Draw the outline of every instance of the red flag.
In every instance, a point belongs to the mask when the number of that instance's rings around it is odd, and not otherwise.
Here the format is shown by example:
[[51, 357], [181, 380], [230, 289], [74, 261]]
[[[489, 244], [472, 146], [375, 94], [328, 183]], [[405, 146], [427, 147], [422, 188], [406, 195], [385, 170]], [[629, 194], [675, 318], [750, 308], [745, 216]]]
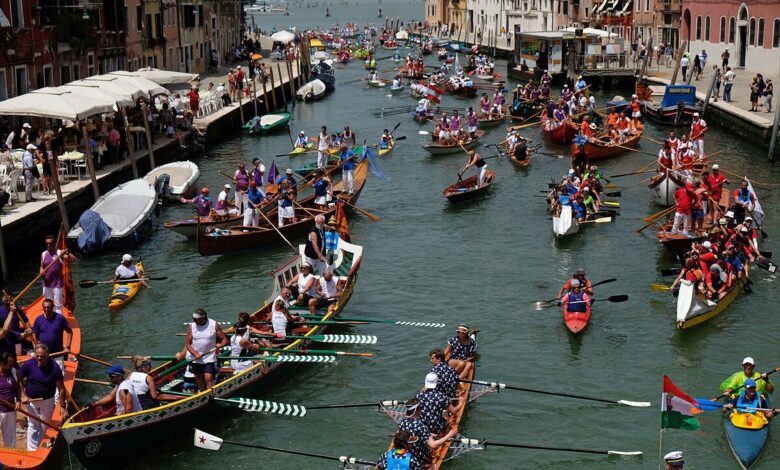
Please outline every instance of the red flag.
[[[61, 258], [62, 269], [63, 285], [62, 300], [62, 304], [64, 308], [72, 312], [75, 308], [75, 293], [70, 266], [69, 257], [65, 256]], [[63, 224], [58, 239], [58, 250], [64, 252], [67, 250], [66, 235]]]
[[336, 215], [336, 228], [338, 229], [340, 238], [345, 241], [350, 242], [351, 238], [346, 216], [343, 209], [343, 202], [339, 201], [337, 204]]

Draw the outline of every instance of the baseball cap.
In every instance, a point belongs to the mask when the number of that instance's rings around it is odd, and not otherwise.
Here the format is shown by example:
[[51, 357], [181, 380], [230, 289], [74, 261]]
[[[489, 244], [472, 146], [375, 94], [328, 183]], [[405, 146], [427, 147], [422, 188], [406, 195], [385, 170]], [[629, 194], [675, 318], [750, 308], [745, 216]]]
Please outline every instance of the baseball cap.
[[743, 366], [745, 364], [750, 364], [755, 365], [755, 362], [753, 358], [751, 357], [745, 357], [742, 362]]
[[203, 187], [200, 191], [201, 193], [208, 194], [210, 192], [208, 187]]
[[110, 376], [119, 375], [124, 375], [124, 369], [121, 365], [115, 364], [111, 366], [106, 370], [106, 374]]
[[122, 256], [122, 260], [125, 261], [132, 261], [133, 259], [133, 257], [129, 254], [125, 254]]
[[223, 187], [225, 189], [231, 189], [231, 185], [226, 183]]
[[31, 127], [32, 126], [28, 123], [25, 123], [21, 126], [26, 129], [30, 129]]
[[28, 144], [26, 147], [27, 150], [34, 150], [38, 148], [33, 144]]
[[287, 169], [286, 169], [285, 173], [289, 175], [293, 174], [293, 170], [289, 168]]
[[717, 170], [719, 169], [719, 165], [718, 164], [714, 164], [712, 167], [713, 170]]
[[425, 388], [428, 389], [435, 389], [437, 385], [438, 380], [438, 376], [434, 373], [428, 373], [425, 378]]
[[[753, 379], [747, 379], [744, 383], [744, 387], [747, 388], [753, 388], [757, 386], [757, 384], [755, 380]], [[427, 379], [426, 381], [426, 386], [427, 384]]]

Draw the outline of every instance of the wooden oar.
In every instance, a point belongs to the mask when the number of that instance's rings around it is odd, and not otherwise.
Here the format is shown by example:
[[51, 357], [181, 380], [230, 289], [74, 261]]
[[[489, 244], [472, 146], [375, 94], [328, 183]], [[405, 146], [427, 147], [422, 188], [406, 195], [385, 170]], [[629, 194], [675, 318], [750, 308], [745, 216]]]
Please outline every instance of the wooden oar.
[[81, 378], [76, 377], [74, 380], [78, 382], [85, 383], [101, 385], [108, 386], [114, 386], [114, 384], [110, 383], [112, 382], [89, 379]]
[[113, 364], [107, 362], [87, 355], [82, 353], [79, 354], [75, 356], [79, 359], [84, 359], [107, 367], [111, 367]]
[[[39, 417], [27, 411], [22, 407], [17, 411], [32, 419], [48, 426], [58, 431], [58, 432], [62, 432], [62, 428], [45, 419]], [[15, 408], [14, 404], [0, 398], [0, 404], [9, 409], [13, 409]]]
[[[362, 323], [373, 323], [388, 324], [421, 327], [442, 328], [446, 326], [446, 324], [433, 322], [409, 321], [386, 320], [362, 318], [346, 318], [338, 317], [334, 322], [341, 323], [357, 322]], [[307, 319], [318, 319], [323, 316], [304, 314], [300, 316]]]
[[461, 380], [461, 382], [484, 385], [498, 389], [507, 389], [547, 395], [565, 397], [612, 404], [618, 404], [633, 407], [651, 407], [651, 402], [642, 402], [623, 400], [616, 400], [579, 395], [560, 392], [540, 390], [528, 388], [496, 382]]
[[107, 281], [85, 280], [79, 280], [79, 287], [84, 288], [89, 288], [93, 287], [97, 285], [114, 284], [119, 284], [136, 283], [142, 281], [155, 280], [153, 281], [162, 280], [166, 280], [169, 278], [166, 276], [162, 276], [158, 277], [145, 277], [141, 279], [136, 278], [134, 279], [122, 279], [117, 281], [111, 280]]
[[261, 348], [258, 350], [262, 351], [286, 353], [309, 354], [328, 355], [343, 356], [366, 357], [374, 357], [376, 353], [364, 352], [354, 352], [346, 351], [326, 350], [312, 349], [290, 350], [279, 348]]
[[644, 217], [644, 222], [650, 222], [654, 221], [658, 218], [663, 216], [667, 214], [676, 208], [676, 205], [673, 206], [665, 209], [645, 218]]
[[505, 443], [486, 440], [480, 441], [476, 439], [471, 439], [463, 437], [452, 440], [467, 446], [473, 446], [478, 449], [485, 450], [490, 446], [502, 447], [517, 448], [571, 452], [608, 455], [633, 456], [638, 456], [642, 455], [642, 451], [627, 451], [605, 450], [597, 450], [577, 448], [557, 447], [525, 444]]
[[[281, 232], [273, 223], [264, 213], [261, 208], [255, 208], [255, 209], [263, 218], [290, 247], [294, 251], [292, 252], [297, 252], [296, 248]], [[256, 206], [252, 205], [253, 208]]]
[[353, 204], [340, 197], [342, 195], [337, 196], [333, 196], [331, 192], [332, 197], [335, 197], [340, 200], [345, 204], [361, 213], [370, 219], [376, 221], [380, 221], [383, 220], [379, 217]]
[[349, 464], [350, 466], [355, 464], [375, 466], [375, 462], [360, 459], [350, 456], [333, 456], [322, 454], [267, 446], [230, 441], [226, 441], [216, 436], [210, 435], [195, 428], [195, 446], [210, 450], [219, 450], [222, 444], [227, 444], [242, 447], [260, 449], [289, 454], [316, 458], [341, 462], [343, 464]]
[[[637, 233], [640, 233], [657, 222], [660, 217], [656, 217], [655, 219], [640, 228], [641, 229], [636, 230]], [[667, 208], [668, 213], [675, 209], [677, 207], [675, 206], [672, 207], [668, 209]]]
[[630, 176], [651, 172], [655, 172], [658, 170], [652, 169], [648, 170], [643, 170], [637, 171], [630, 173], [626, 173], [622, 174], [612, 175], [611, 178], [616, 178], [621, 177]]
[[[259, 356], [220, 356], [218, 360], [244, 360], [255, 361], [278, 362], [297, 362], [301, 363], [305, 362], [318, 363], [332, 363], [337, 359], [333, 356], [329, 355], [293, 355]], [[148, 360], [155, 361], [169, 361], [176, 360], [176, 355], [154, 355], [152, 356], [148, 356]]]

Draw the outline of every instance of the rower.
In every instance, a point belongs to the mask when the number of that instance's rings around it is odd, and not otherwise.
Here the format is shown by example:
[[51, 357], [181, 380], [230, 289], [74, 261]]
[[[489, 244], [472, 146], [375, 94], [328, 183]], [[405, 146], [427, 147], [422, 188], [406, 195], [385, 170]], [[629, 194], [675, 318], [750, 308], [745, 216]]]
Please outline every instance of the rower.
[[453, 110], [453, 115], [450, 121], [450, 129], [453, 134], [456, 134], [460, 132], [462, 128], [461, 123], [461, 118], [457, 109]]
[[668, 140], [664, 142], [664, 146], [659, 151], [657, 162], [659, 166], [659, 171], [663, 172], [669, 170], [673, 168], [672, 151], [671, 146]]
[[67, 394], [63, 383], [63, 370], [50, 359], [48, 346], [43, 343], [37, 343], [34, 351], [35, 357], [23, 362], [17, 373], [17, 379], [21, 386], [21, 403], [25, 405], [25, 409], [27, 416], [27, 451], [34, 451], [38, 449], [48, 427], [34, 417], [45, 420], [51, 420], [55, 407], [55, 401], [58, 401], [63, 418], [67, 418], [68, 414], [65, 398]]
[[7, 402], [0, 406], [0, 430], [2, 433], [2, 442], [4, 447], [8, 448], [12, 448], [16, 447], [16, 422], [17, 416], [16, 407], [21, 405], [20, 388], [17, 381], [16, 361], [15, 352], [3, 351], [0, 354], [0, 396]]
[[247, 199], [246, 192], [248, 189], [248, 185], [250, 177], [249, 173], [246, 170], [244, 163], [239, 163], [236, 171], [234, 174], [233, 179], [236, 185], [236, 189], [234, 203], [238, 214], [242, 215], [246, 209], [247, 205]]
[[67, 248], [63, 250], [59, 249], [54, 236], [50, 235], [45, 237], [46, 250], [41, 253], [39, 272], [43, 277], [43, 290], [42, 295], [46, 298], [51, 298], [54, 302], [56, 313], [62, 313], [62, 296], [64, 283], [63, 272], [63, 259], [76, 260], [75, 256], [71, 254]]
[[583, 76], [579, 76], [577, 81], [574, 86], [574, 93], [578, 93], [587, 88], [587, 85], [583, 78]]
[[717, 209], [716, 205], [720, 202], [722, 195], [723, 185], [730, 183], [727, 179], [719, 170], [719, 164], [714, 164], [711, 169], [711, 173], [707, 178], [707, 182], [712, 200], [717, 204], [709, 204], [709, 214], [714, 219], [714, 215]]
[[[231, 328], [233, 335], [230, 340], [231, 353], [231, 357], [249, 357], [257, 355], [260, 351], [261, 347], [270, 348], [272, 347], [271, 343], [265, 339], [261, 339], [257, 342], [250, 341], [250, 334], [255, 333], [263, 333], [262, 331], [251, 327], [250, 322], [251, 316], [246, 312], [241, 312], [238, 317], [238, 321], [235, 326]], [[254, 365], [254, 361], [242, 359], [231, 359], [230, 365], [236, 374], [248, 369]]]
[[726, 262], [723, 258], [719, 258], [716, 262], [709, 266], [709, 271], [705, 278], [705, 284], [706, 294], [709, 299], [716, 302], [726, 296], [733, 281], [732, 277], [728, 270]]
[[745, 357], [742, 362], [742, 366], [743, 370], [735, 373], [723, 381], [720, 385], [720, 391], [723, 396], [730, 396], [736, 390], [741, 387], [745, 386], [747, 380], [752, 378], [757, 384], [757, 392], [761, 395], [765, 395], [774, 391], [775, 386], [773, 382], [768, 379], [768, 374], [755, 371], [755, 360], [751, 357]]
[[673, 235], [680, 233], [684, 235], [688, 235], [688, 231], [690, 227], [693, 202], [695, 198], [694, 189], [691, 183], [686, 182], [685, 186], [677, 189], [674, 193], [674, 198], [676, 203], [675, 207], [676, 207], [672, 229], [670, 233]]
[[480, 108], [483, 116], [489, 114], [490, 108], [490, 101], [487, 94], [483, 93], [481, 98], [480, 101]]
[[342, 191], [350, 195], [354, 194], [355, 191], [354, 186], [354, 177], [355, 161], [357, 157], [354, 151], [348, 148], [346, 144], [342, 144], [340, 148], [339, 157], [341, 161], [342, 169]]
[[[295, 298], [294, 305], [304, 306], [309, 305], [310, 300], [316, 299], [316, 288], [315, 286], [316, 278], [312, 273], [312, 268], [310, 264], [304, 261], [301, 265], [301, 271], [292, 278], [287, 284], [287, 286]], [[324, 223], [324, 216], [318, 215], [318, 217], [323, 217], [322, 223]]]
[[194, 357], [190, 366], [199, 390], [203, 391], [214, 386], [214, 377], [218, 374], [217, 357], [216, 351], [227, 345], [228, 341], [220, 325], [214, 319], [209, 319], [205, 310], [201, 308], [197, 308], [192, 315], [193, 322], [189, 324], [185, 344], [186, 349]]
[[380, 141], [378, 145], [379, 149], [385, 149], [389, 148], [392, 144], [393, 143], [393, 139], [392, 135], [387, 128], [383, 130], [383, 135], [381, 136]]
[[422, 409], [417, 398], [406, 401], [406, 417], [399, 422], [398, 431], [403, 431], [408, 432], [413, 436], [410, 440], [411, 445], [410, 450], [415, 457], [424, 465], [429, 465], [432, 460], [431, 452], [437, 449], [451, 438], [457, 435], [457, 427], [451, 428], [446, 435], [437, 439], [421, 418]]
[[64, 362], [70, 352], [73, 336], [73, 332], [69, 323], [62, 314], [56, 313], [53, 300], [46, 297], [42, 303], [43, 315], [38, 316], [34, 321], [32, 327], [32, 333], [36, 339], [32, 341], [34, 345], [36, 341], [47, 346], [48, 350], [57, 353], [63, 352], [66, 354], [59, 354], [50, 360], [57, 364], [64, 374], [65, 368]]
[[247, 209], [244, 211], [243, 226], [250, 226], [259, 227], [259, 216], [260, 207], [264, 199], [264, 196], [257, 186], [255, 180], [250, 180], [249, 184], [249, 188], [246, 195], [247, 197]]
[[321, 274], [325, 272], [327, 267], [327, 262], [325, 256], [325, 216], [321, 214], [317, 214], [314, 219], [315, 224], [310, 230], [306, 241], [306, 245], [304, 250], [305, 264], [311, 267], [313, 266], [317, 268], [317, 272]]
[[298, 137], [297, 138], [294, 143], [294, 148], [304, 148], [304, 149], [308, 147], [308, 139], [306, 136], [305, 131], [301, 130]]
[[723, 407], [724, 413], [735, 408], [741, 412], [755, 414], [759, 410], [770, 421], [780, 410], [780, 408], [775, 408], [770, 411], [765, 409], [769, 406], [764, 395], [757, 392], [757, 382], [753, 379], [747, 379], [744, 383], [742, 391]]
[[468, 131], [471, 139], [476, 139], [476, 132], [478, 125], [478, 118], [472, 106], [468, 107], [468, 112], [466, 116]]
[[468, 161], [459, 174], [464, 174], [466, 170], [472, 166], [475, 166], [479, 171], [478, 182], [477, 187], [480, 188], [484, 186], [485, 182], [487, 168], [487, 164], [483, 158], [477, 153], [473, 149], [468, 152], [469, 157]]
[[582, 290], [580, 282], [576, 279], [572, 279], [570, 282], [570, 292], [562, 298], [562, 304], [566, 307], [569, 312], [583, 313], [587, 311], [587, 307], [592, 302], [587, 293]]
[[289, 179], [284, 179], [280, 185], [277, 211], [278, 215], [278, 225], [280, 228], [286, 224], [295, 223], [296, 221], [294, 202], [295, 198], [295, 192]]
[[748, 184], [748, 180], [743, 179], [740, 184], [740, 188], [734, 189], [734, 203], [731, 209], [734, 213], [734, 219], [736, 224], [740, 224], [744, 219], [747, 213], [752, 211], [754, 209], [756, 202], [755, 194], [751, 191]]
[[118, 281], [137, 280], [144, 286], [148, 288], [149, 286], [145, 280], [142, 272], [139, 272], [138, 268], [133, 262], [133, 257], [129, 254], [124, 254], [120, 265], [116, 268], [114, 277], [110, 279], [116, 282]]
[[679, 138], [678, 140], [674, 131], [669, 132], [669, 136], [665, 141], [665, 143], [669, 143], [670, 147], [672, 151], [676, 151], [679, 143]]
[[322, 126], [320, 134], [318, 135], [318, 139], [317, 148], [318, 152], [317, 167], [320, 168], [324, 168], [327, 164], [327, 158], [329, 153], [329, 149], [331, 144], [331, 139], [327, 131], [327, 126]]
[[568, 292], [571, 290], [573, 282], [576, 281], [584, 292], [589, 295], [593, 295], [593, 291], [591, 286], [591, 282], [586, 278], [586, 272], [584, 268], [580, 268], [575, 271], [572, 278], [570, 278], [560, 289], [557, 298], [563, 298], [564, 293]]
[[193, 204], [195, 207], [197, 212], [200, 217], [208, 217], [213, 209], [213, 204], [209, 195], [209, 187], [203, 187], [200, 192], [200, 194], [192, 199], [181, 198], [180, 202], [184, 204]]
[[458, 373], [446, 363], [444, 351], [438, 348], [431, 351], [429, 355], [432, 366], [429, 372], [436, 374], [438, 378], [436, 389], [448, 397], [453, 398], [456, 396], [459, 384], [459, 380]]
[[518, 143], [514, 147], [514, 152], [511, 157], [515, 160], [519, 162], [527, 162], [530, 158], [529, 152], [526, 141], [525, 137], [520, 137]]
[[580, 144], [577, 148], [573, 155], [572, 160], [572, 164], [575, 170], [583, 171], [588, 166], [589, 162], [589, 157], [585, 149], [585, 144]]
[[588, 121], [588, 117], [587, 116], [583, 116], [582, 121], [580, 125], [580, 133], [584, 136], [589, 140], [590, 140], [590, 138], [593, 134], [593, 128], [592, 130], [591, 125]]
[[[288, 325], [291, 323], [299, 323], [304, 321], [296, 314], [290, 314], [287, 301], [281, 296], [277, 296], [277, 297], [272, 304], [271, 311], [271, 322], [274, 336], [276, 337], [271, 341], [274, 342], [281, 341], [285, 339], [288, 333]], [[290, 289], [286, 287], [282, 290], [282, 295], [286, 293], [288, 297], [290, 293]]]
[[216, 214], [225, 217], [229, 215], [233, 215], [238, 214], [234, 204], [229, 201], [229, 193], [231, 189], [231, 185], [226, 183], [223, 187], [223, 191], [219, 192], [218, 199], [216, 205]]
[[408, 431], [397, 430], [393, 437], [393, 441], [392, 448], [383, 454], [377, 462], [375, 468], [379, 470], [423, 470], [424, 466], [419, 460], [411, 451], [412, 445], [409, 441], [415, 437]]
[[601, 202], [598, 193], [595, 191], [591, 191], [591, 188], [588, 186], [584, 186], [581, 191], [583, 198], [583, 203], [588, 213], [592, 214], [600, 211], [600, 206]]
[[256, 185], [257, 189], [261, 194], [264, 198], [266, 195], [265, 190], [264, 177], [266, 169], [262, 162], [259, 158], [256, 157], [252, 159], [253, 170], [251, 174], [252, 178]]
[[355, 132], [350, 129], [350, 126], [344, 126], [342, 137], [342, 141], [346, 143], [350, 148], [354, 148], [356, 145], [356, 136]]
[[114, 385], [112, 391], [92, 404], [96, 407], [108, 405], [115, 403], [116, 407], [115, 412], [116, 416], [142, 411], [143, 409], [141, 405], [137, 394], [130, 380], [126, 379], [124, 369], [121, 365], [115, 364], [106, 369], [106, 373], [109, 377], [110, 382]]
[[332, 199], [331, 195], [332, 191], [332, 181], [325, 173], [323, 169], [316, 169], [314, 175], [317, 178], [313, 184], [314, 192], [314, 199], [313, 203], [318, 206], [322, 210], [326, 210]]
[[683, 455], [681, 451], [675, 451], [667, 453], [664, 457], [665, 470], [678, 470], [683, 468], [684, 464]]
[[415, 397], [418, 401], [422, 420], [434, 435], [438, 435], [442, 433], [447, 425], [447, 421], [443, 414], [445, 410], [451, 414], [456, 413], [463, 404], [463, 397], [459, 397], [457, 404], [453, 405], [449, 397], [437, 390], [438, 376], [434, 373], [428, 373], [425, 378], [424, 387]]
[[175, 401], [180, 399], [180, 397], [172, 395], [158, 393], [154, 379], [150, 374], [152, 367], [151, 361], [144, 357], [140, 356], [134, 356], [132, 360], [132, 366], [134, 370], [127, 379], [131, 384], [140, 405], [143, 410], [145, 410], [156, 407], [160, 405], [159, 401]]
[[626, 134], [630, 131], [629, 126], [630, 122], [628, 118], [625, 114], [622, 114], [617, 122], [617, 129], [619, 140], [621, 143], [625, 141]]
[[464, 324], [460, 324], [457, 329], [457, 336], [450, 339], [445, 349], [445, 356], [449, 355], [450, 358], [448, 364], [458, 372], [460, 378], [467, 378], [470, 374], [470, 370], [473, 368], [474, 356], [477, 350], [476, 335], [476, 329], [470, 336], [468, 327]]
[[640, 117], [642, 116], [641, 111], [641, 104], [637, 95], [632, 95], [632, 100], [630, 106], [631, 106], [632, 116], [631, 126], [633, 129], [637, 129], [641, 127]]
[[704, 135], [708, 129], [705, 121], [700, 116], [698, 112], [694, 112], [691, 127], [690, 138], [692, 145], [696, 152], [699, 159], [704, 158]]

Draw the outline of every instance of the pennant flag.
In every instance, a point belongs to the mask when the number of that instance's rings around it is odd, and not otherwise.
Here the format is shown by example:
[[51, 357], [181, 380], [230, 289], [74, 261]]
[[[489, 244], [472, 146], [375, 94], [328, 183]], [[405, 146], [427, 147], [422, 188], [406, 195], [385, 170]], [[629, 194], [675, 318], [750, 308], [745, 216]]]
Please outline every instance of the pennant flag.
[[363, 159], [368, 159], [368, 168], [370, 173], [381, 180], [386, 181], [388, 180], [388, 178], [380, 166], [377, 160], [378, 159], [377, 155], [373, 149], [368, 146], [364, 147]]
[[762, 227], [762, 221], [764, 217], [764, 212], [757, 196], [752, 185], [749, 180], [750, 179], [745, 178], [748, 184], [748, 189], [754, 198], [755, 200], [755, 205], [753, 209], [753, 214], [752, 216], [757, 227]]
[[194, 438], [194, 445], [197, 447], [209, 450], [219, 450], [224, 440], [220, 438], [206, 433], [198, 429], [195, 429]]
[[347, 242], [351, 242], [351, 236], [348, 225], [346, 216], [343, 208], [344, 204], [342, 200], [338, 200], [336, 206], [336, 227], [339, 233], [339, 237]]
[[698, 419], [693, 415], [701, 413], [701, 408], [697, 401], [684, 393], [664, 374], [663, 381], [663, 390], [661, 402], [662, 420], [662, 429], [670, 428], [692, 430], [697, 430], [701, 428]]
[[274, 184], [276, 184], [276, 180], [278, 176], [278, 170], [274, 159], [268, 171], [268, 182]]
[[439, 98], [444, 92], [436, 87], [432, 85], [427, 85], [419, 84], [419, 91], [424, 94], [428, 100], [437, 104], [441, 103]]
[[[65, 256], [61, 261], [61, 269], [63, 281], [62, 300], [62, 304], [64, 308], [72, 312], [74, 311], [76, 305], [75, 296], [75, 292], [70, 265], [69, 257]], [[64, 252], [67, 248], [67, 234], [65, 233], [64, 224], [62, 224], [59, 236], [58, 237], [58, 250]]]

